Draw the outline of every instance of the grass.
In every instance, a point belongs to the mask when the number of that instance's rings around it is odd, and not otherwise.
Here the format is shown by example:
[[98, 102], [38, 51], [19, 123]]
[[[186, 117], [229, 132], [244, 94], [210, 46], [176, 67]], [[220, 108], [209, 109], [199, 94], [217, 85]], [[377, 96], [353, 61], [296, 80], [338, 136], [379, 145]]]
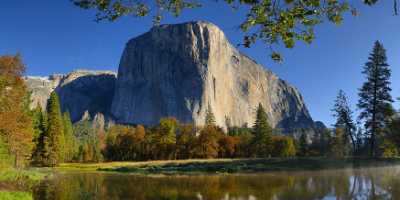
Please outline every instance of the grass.
[[0, 182], [6, 182], [19, 184], [23, 184], [29, 186], [33, 185], [33, 184], [37, 183], [43, 179], [47, 176], [47, 173], [35, 169], [25, 170], [5, 169], [7, 170], [4, 170], [0, 171]]
[[10, 191], [0, 191], [0, 199], [3, 200], [33, 200], [33, 198], [31, 194], [27, 192], [22, 192], [16, 191], [18, 192]]
[[29, 200], [33, 199], [31, 191], [33, 187], [46, 177], [48, 173], [36, 169], [22, 170], [10, 169], [12, 168], [4, 169], [4, 168], [0, 170], [0, 200]]
[[316, 158], [272, 158], [250, 159], [204, 159], [184, 160], [162, 161], [128, 162], [111, 162], [91, 164], [72, 163], [64, 164], [57, 168], [59, 170], [100, 171], [121, 172], [148, 174], [169, 174], [192, 173], [252, 173], [257, 172], [280, 171], [314, 170], [348, 168], [367, 167], [371, 167], [393, 165], [400, 165], [400, 158], [384, 159], [359, 158], [337, 159], [333, 159], [314, 157]]
[[236, 160], [242, 160], [240, 159], [191, 159], [189, 160], [165, 160], [147, 161], [125, 162], [113, 162], [91, 163], [64, 163], [62, 164], [58, 167], [55, 168], [58, 170], [69, 170], [88, 171], [92, 171], [102, 169], [114, 169], [122, 167], [138, 167], [145, 166], [149, 165], [160, 166], [168, 164], [182, 164], [195, 162], [196, 163], [205, 163], [224, 162], [228, 162]]

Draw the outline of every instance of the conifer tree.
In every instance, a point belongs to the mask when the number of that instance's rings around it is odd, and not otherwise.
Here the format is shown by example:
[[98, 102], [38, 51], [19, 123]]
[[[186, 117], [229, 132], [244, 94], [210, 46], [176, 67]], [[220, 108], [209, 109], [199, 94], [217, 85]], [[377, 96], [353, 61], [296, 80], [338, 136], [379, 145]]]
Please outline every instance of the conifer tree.
[[359, 92], [359, 98], [358, 106], [361, 111], [359, 118], [360, 120], [364, 120], [365, 124], [364, 125], [366, 134], [369, 136], [370, 156], [376, 156], [377, 149], [378, 143], [377, 145], [378, 140], [382, 140], [384, 129], [388, 118], [387, 111], [393, 101], [389, 91], [391, 91], [390, 82], [391, 71], [387, 62], [386, 51], [382, 45], [382, 44], [377, 41], [374, 46], [373, 51], [370, 55], [369, 60], [364, 67], [363, 73], [366, 77], [367, 81], [363, 85]]
[[48, 118], [47, 137], [49, 137], [45, 140], [45, 144], [46, 148], [45, 151], [51, 151], [45, 153], [48, 154], [48, 160], [47, 164], [50, 166], [55, 166], [62, 162], [64, 158], [64, 136], [63, 129], [64, 131], [63, 123], [59, 101], [58, 95], [54, 92], [52, 92], [48, 101], [47, 109], [48, 113]]
[[215, 116], [214, 115], [211, 107], [209, 103], [206, 111], [205, 122], [206, 127], [207, 126], [215, 126], [216, 124]]
[[268, 120], [267, 115], [261, 103], [258, 106], [257, 110], [256, 119], [255, 123], [253, 127], [253, 131], [254, 137], [253, 142], [256, 154], [258, 154], [258, 156], [268, 156], [271, 154], [272, 142], [272, 134], [273, 130], [269, 124], [268, 125]]
[[72, 161], [73, 158], [77, 149], [76, 148], [76, 144], [75, 137], [73, 133], [73, 127], [70, 116], [69, 112], [68, 111], [63, 114], [63, 125], [64, 131], [63, 129], [64, 137], [64, 155], [65, 161]]
[[49, 160], [49, 154], [51, 150], [50, 147], [49, 138], [47, 130], [48, 125], [47, 114], [43, 111], [41, 117], [37, 120], [39, 120], [39, 124], [40, 134], [38, 138], [34, 153], [33, 152], [32, 160], [35, 165], [49, 166], [48, 162]]
[[35, 143], [34, 150], [32, 156], [32, 163], [38, 165], [42, 163], [42, 153], [44, 149], [44, 140], [47, 129], [47, 122], [46, 113], [43, 112], [41, 106], [38, 104], [36, 108], [33, 110], [34, 140], [34, 145]]
[[42, 126], [43, 114], [42, 108], [39, 103], [31, 112], [33, 125], [34, 131], [33, 135], [35, 146], [37, 146], [38, 141], [41, 134], [45, 131]]
[[356, 150], [356, 142], [355, 135], [356, 127], [354, 122], [353, 121], [352, 116], [352, 112], [348, 103], [348, 101], [345, 93], [343, 90], [339, 90], [339, 92], [335, 101], [334, 108], [331, 110], [334, 112], [332, 116], [336, 117], [336, 122], [334, 125], [335, 128], [342, 128], [345, 134], [343, 134], [343, 141], [345, 145], [343, 146], [346, 148], [345, 151], [347, 154], [348, 145], [350, 141], [352, 146], [352, 151], [353, 155]]

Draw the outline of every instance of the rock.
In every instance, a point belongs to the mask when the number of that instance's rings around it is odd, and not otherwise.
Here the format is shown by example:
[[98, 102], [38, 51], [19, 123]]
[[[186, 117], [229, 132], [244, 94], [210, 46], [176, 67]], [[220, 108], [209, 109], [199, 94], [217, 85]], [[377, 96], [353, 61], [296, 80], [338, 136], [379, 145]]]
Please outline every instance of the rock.
[[25, 77], [28, 87], [32, 92], [33, 107], [39, 104], [44, 108], [51, 92], [56, 91], [60, 97], [62, 111], [69, 111], [73, 122], [87, 119], [92, 121], [99, 127], [107, 127], [110, 123], [123, 124], [137, 124], [152, 125], [157, 123], [161, 117], [173, 116], [183, 123], [193, 123], [200, 126], [204, 124], [206, 110], [209, 104], [214, 114], [217, 124], [222, 127], [226, 127], [227, 120], [233, 126], [253, 126], [255, 119], [255, 111], [260, 102], [266, 109], [271, 126], [279, 128], [284, 132], [308, 132], [314, 130], [314, 123], [298, 90], [294, 87], [248, 57], [240, 52], [229, 43], [224, 34], [217, 26], [207, 22], [191, 22], [180, 24], [159, 26], [140, 36], [131, 40], [127, 43], [121, 59], [117, 77], [114, 72], [78, 70], [66, 75], [53, 75], [49, 77]]
[[47, 103], [48, 98], [49, 100], [50, 94], [57, 86], [58, 86], [61, 79], [62, 75], [53, 75], [51, 76], [45, 77], [25, 76], [24, 79], [29, 91], [31, 92], [31, 98], [32, 102], [30, 106], [32, 108], [36, 107], [36, 106], [40, 105], [43, 110], [45, 110]]
[[56, 91], [60, 98], [61, 107], [63, 111], [70, 111], [72, 121], [76, 121], [80, 120], [83, 114], [87, 111], [92, 119], [98, 112], [108, 116], [110, 112], [110, 107], [113, 96], [116, 77], [115, 73], [111, 72], [97, 71], [88, 71], [78, 70], [80, 71], [75, 71], [65, 76], [56, 89]]
[[172, 116], [185, 123], [204, 124], [206, 110], [209, 104], [215, 116], [218, 125], [224, 128], [227, 118], [233, 126], [253, 125], [255, 118], [255, 111], [258, 104], [262, 103], [267, 112], [270, 124], [274, 127], [280, 128], [285, 132], [300, 128], [305, 129], [313, 127], [313, 122], [301, 96], [297, 89], [234, 48], [229, 42], [222, 31], [216, 26], [207, 22], [191, 22], [180, 24], [159, 26], [140, 36], [131, 40], [127, 43], [120, 62], [114, 97], [112, 103], [111, 112], [117, 123], [128, 124], [144, 124], [148, 125], [157, 123], [161, 117]]
[[69, 111], [73, 122], [88, 118], [93, 119], [100, 113], [106, 122], [109, 118], [111, 102], [113, 97], [116, 75], [114, 72], [104, 71], [98, 71], [78, 70], [65, 75], [54, 75], [47, 77], [25, 77], [28, 88], [32, 93], [31, 97], [33, 101], [31, 108], [39, 104], [45, 109], [49, 96], [52, 91], [56, 91], [59, 96], [62, 112]]

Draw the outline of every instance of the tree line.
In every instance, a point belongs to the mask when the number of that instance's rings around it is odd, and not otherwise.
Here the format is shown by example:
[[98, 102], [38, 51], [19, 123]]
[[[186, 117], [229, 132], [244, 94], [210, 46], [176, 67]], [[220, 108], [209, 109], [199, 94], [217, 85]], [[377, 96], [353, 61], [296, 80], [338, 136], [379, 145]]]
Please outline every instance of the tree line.
[[208, 107], [205, 120], [206, 124], [202, 127], [197, 127], [190, 124], [180, 124], [179, 121], [172, 117], [162, 118], [157, 125], [145, 128], [143, 125], [131, 126], [127, 126], [117, 125], [110, 128], [107, 134], [104, 155], [107, 160], [154, 160], [177, 159], [206, 158], [232, 158], [255, 157], [288, 157], [295, 156], [296, 152], [295, 142], [291, 137], [279, 135], [273, 135], [273, 130], [268, 124], [265, 110], [260, 103], [257, 109], [257, 122], [253, 128], [248, 128], [244, 127], [239, 130], [232, 130], [225, 131], [216, 125], [212, 111]]
[[94, 132], [90, 127], [91, 123], [83, 121], [73, 125], [68, 112], [62, 113], [60, 107], [60, 103], [56, 93], [52, 92], [48, 101], [46, 109], [42, 109], [39, 105], [32, 109], [30, 108], [31, 100], [30, 96], [22, 76], [25, 70], [25, 67], [19, 55], [14, 56], [0, 56], [0, 162], [0, 168], [12, 166], [19, 168], [29, 165], [46, 166], [55, 166], [62, 162], [81, 161], [90, 156], [92, 161], [100, 161], [101, 157], [98, 146], [99, 134]]
[[56, 166], [64, 162], [84, 162], [123, 161], [179, 159], [204, 158], [242, 158], [265, 157], [320, 156], [325, 156], [338, 158], [352, 156], [391, 157], [398, 155], [400, 146], [400, 117], [392, 106], [393, 100], [390, 94], [390, 70], [383, 45], [377, 41], [363, 70], [366, 80], [359, 91], [359, 100], [357, 106], [360, 111], [356, 123], [345, 93], [340, 89], [332, 111], [336, 121], [331, 129], [326, 128], [313, 130], [299, 129], [285, 135], [280, 133], [269, 124], [267, 114], [261, 103], [257, 106], [254, 125], [250, 127], [231, 127], [228, 122], [226, 129], [217, 126], [214, 115], [210, 106], [206, 108], [205, 125], [201, 127], [183, 123], [172, 117], [161, 118], [158, 124], [152, 126], [136, 125], [115, 125], [104, 130], [97, 127], [90, 120], [85, 120], [72, 124], [68, 111], [62, 113], [58, 96], [56, 92], [52, 92], [45, 109], [37, 105], [34, 109], [30, 108], [30, 96], [22, 77], [25, 69], [20, 56], [0, 56], [0, 167], [11, 165], [22, 167], [27, 165], [48, 166]]
[[[386, 50], [380, 42], [376, 41], [367, 62], [363, 68], [362, 72], [366, 78], [358, 93], [359, 99], [357, 105], [359, 112], [359, 116], [354, 120], [354, 114], [350, 107], [347, 96], [343, 90], [339, 91], [332, 111], [336, 121], [332, 130], [325, 130], [316, 135], [309, 149], [318, 149], [318, 147], [324, 148], [330, 139], [332, 154], [337, 157], [354, 156], [387, 157], [391, 157], [398, 156], [400, 145], [400, 117], [398, 112], [394, 109], [392, 104], [394, 101], [390, 93], [392, 89], [390, 80], [391, 74], [390, 66], [387, 62]], [[320, 152], [328, 153], [321, 149]], [[333, 136], [335, 139], [329, 138]]]

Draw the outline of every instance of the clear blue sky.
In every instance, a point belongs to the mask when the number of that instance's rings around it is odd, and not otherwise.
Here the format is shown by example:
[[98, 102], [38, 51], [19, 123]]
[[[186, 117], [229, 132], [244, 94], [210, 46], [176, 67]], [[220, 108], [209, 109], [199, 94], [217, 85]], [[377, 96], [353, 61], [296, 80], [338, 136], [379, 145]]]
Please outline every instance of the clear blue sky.
[[[240, 49], [245, 53], [276, 73], [281, 77], [296, 86], [301, 92], [314, 120], [321, 120], [328, 125], [332, 124], [334, 120], [331, 115], [333, 101], [339, 89], [343, 89], [348, 95], [354, 109], [358, 98], [357, 93], [364, 79], [361, 73], [362, 66], [366, 61], [375, 40], [380, 40], [387, 50], [388, 61], [392, 68], [392, 85], [394, 97], [400, 97], [400, 16], [393, 16], [392, 2], [387, 0], [381, 0], [379, 5], [371, 8], [361, 5], [361, 0], [353, 0], [354, 4], [360, 8], [361, 15], [357, 17], [347, 16], [342, 25], [324, 24], [317, 28], [315, 41], [310, 45], [298, 43], [296, 48], [289, 50], [282, 50], [285, 60], [283, 64], [276, 64], [267, 57], [271, 53], [261, 44], [257, 44], [249, 49]], [[139, 19], [128, 17], [114, 23], [95, 23], [93, 12], [85, 11], [73, 6], [69, 0], [3, 0], [0, 7], [0, 55], [21, 53], [28, 69], [27, 75], [47, 75], [55, 73], [66, 73], [78, 68], [103, 70], [104, 69], [117, 71], [119, 60], [125, 44], [129, 39], [145, 32], [152, 26], [151, 18]], [[203, 8], [184, 12], [180, 18], [168, 17], [162, 23], [175, 23], [194, 20], [204, 20], [211, 21], [222, 29], [233, 44], [241, 43], [242, 33], [238, 30], [238, 26], [243, 19], [243, 12], [233, 11], [222, 3], [207, 3]]]

